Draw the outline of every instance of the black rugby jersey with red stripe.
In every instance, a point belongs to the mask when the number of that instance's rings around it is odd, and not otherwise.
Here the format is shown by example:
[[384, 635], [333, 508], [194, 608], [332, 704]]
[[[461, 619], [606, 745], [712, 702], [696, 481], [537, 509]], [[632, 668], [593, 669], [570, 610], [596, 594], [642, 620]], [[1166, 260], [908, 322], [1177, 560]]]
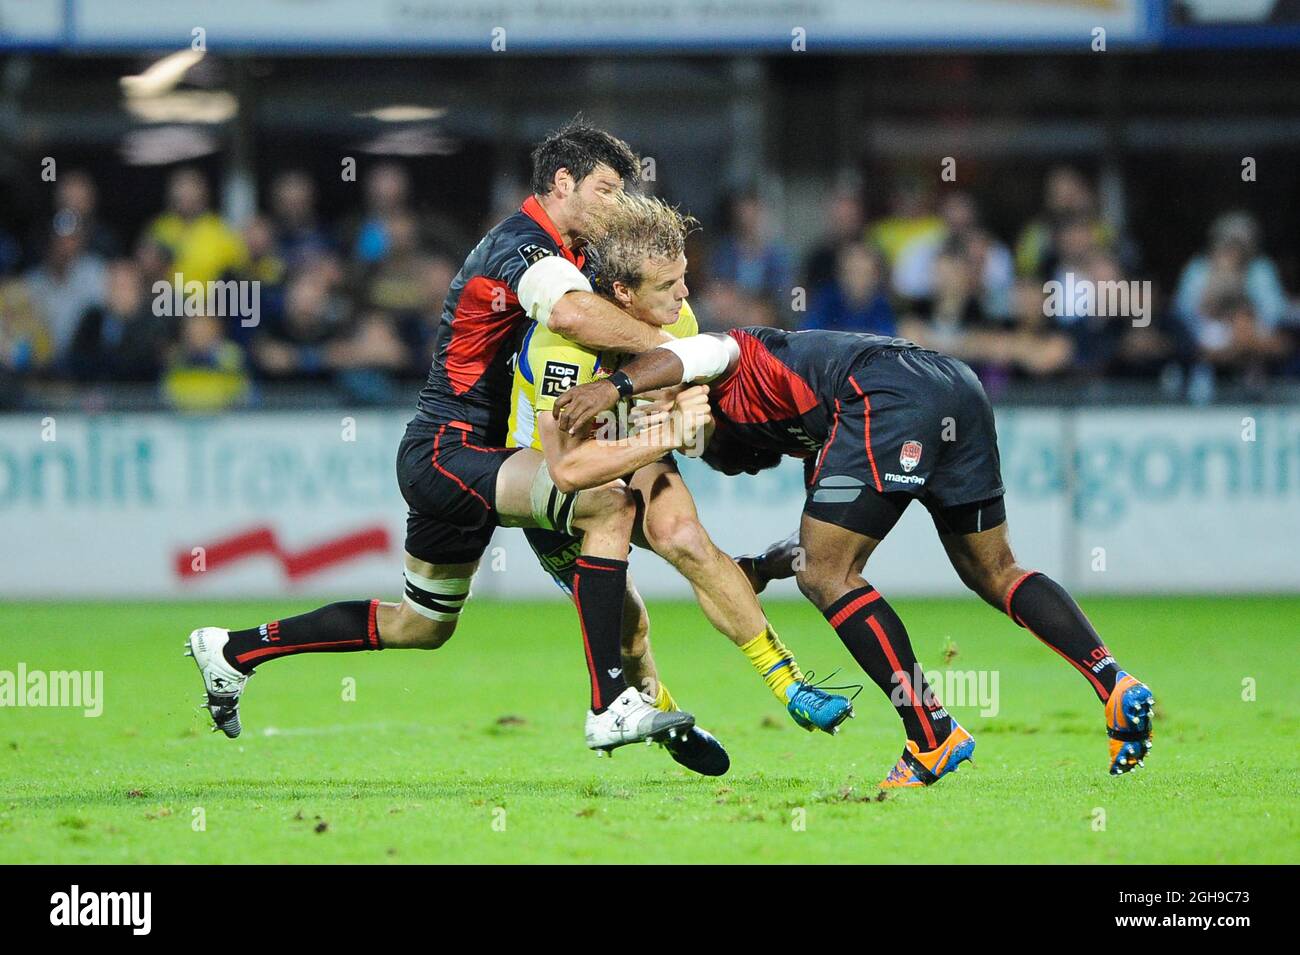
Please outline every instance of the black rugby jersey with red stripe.
[[534, 195], [529, 197], [517, 212], [494, 226], [470, 253], [449, 288], [435, 340], [432, 366], [417, 403], [417, 418], [472, 431], [487, 444], [500, 447], [505, 441], [513, 376], [512, 362], [522, 337], [531, 321], [518, 301], [519, 281], [530, 266], [547, 256], [561, 256], [581, 269], [585, 261], [582, 255], [571, 250]]
[[849, 374], [867, 357], [888, 349], [914, 349], [920, 347], [907, 340], [871, 334], [818, 330], [792, 332], [763, 326], [734, 329], [727, 333], [740, 345], [740, 358], [732, 374], [710, 384], [710, 403], [719, 427], [727, 429], [727, 439], [801, 458], [816, 452], [828, 439], [838, 398], [842, 397]]

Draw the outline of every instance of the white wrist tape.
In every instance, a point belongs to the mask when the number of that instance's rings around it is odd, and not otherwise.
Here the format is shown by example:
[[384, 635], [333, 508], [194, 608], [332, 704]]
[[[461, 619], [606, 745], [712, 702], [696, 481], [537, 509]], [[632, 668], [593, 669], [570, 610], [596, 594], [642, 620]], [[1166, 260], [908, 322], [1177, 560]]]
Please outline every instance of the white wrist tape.
[[682, 384], [711, 380], [725, 373], [733, 357], [739, 355], [739, 347], [735, 340], [729, 336], [720, 337], [704, 334], [675, 340], [659, 346], [676, 354], [683, 364]]
[[560, 256], [549, 255], [539, 260], [528, 268], [520, 279], [518, 287], [518, 300], [528, 316], [539, 324], [546, 325], [553, 307], [563, 295], [571, 291], [593, 291], [590, 282], [576, 266]]

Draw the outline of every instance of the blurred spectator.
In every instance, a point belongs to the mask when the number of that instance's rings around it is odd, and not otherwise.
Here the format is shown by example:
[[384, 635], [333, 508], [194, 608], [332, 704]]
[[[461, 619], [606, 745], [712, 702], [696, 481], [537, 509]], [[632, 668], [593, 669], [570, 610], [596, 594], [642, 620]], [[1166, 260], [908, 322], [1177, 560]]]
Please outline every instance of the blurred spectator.
[[417, 314], [426, 307], [429, 295], [429, 287], [426, 281], [427, 259], [422, 255], [418, 235], [418, 225], [412, 214], [398, 213], [388, 220], [388, 243], [386, 253], [371, 265], [363, 280], [362, 299], [366, 306], [401, 313]]
[[314, 379], [339, 383], [353, 401], [380, 402], [392, 399], [392, 376], [406, 369], [410, 360], [407, 346], [403, 343], [396, 321], [380, 309], [366, 312], [355, 325], [347, 321], [341, 305], [330, 295], [327, 282], [320, 272], [304, 272], [289, 283], [282, 319], [259, 330], [252, 350], [261, 373], [272, 378]]
[[133, 258], [140, 271], [144, 285], [153, 294], [162, 290], [156, 286], [161, 282], [170, 287], [174, 284], [175, 275], [174, 260], [171, 250], [146, 232], [140, 238], [136, 245]]
[[1210, 229], [1208, 251], [1192, 259], [1183, 269], [1175, 296], [1174, 311], [1194, 338], [1200, 339], [1208, 322], [1213, 320], [1209, 305], [1229, 295], [1240, 295], [1249, 299], [1257, 322], [1266, 330], [1276, 329], [1287, 310], [1287, 298], [1274, 263], [1261, 252], [1258, 223], [1248, 213], [1234, 212], [1218, 217]]
[[409, 368], [410, 352], [400, 333], [400, 324], [393, 316], [380, 310], [373, 310], [362, 315], [352, 333], [345, 339], [330, 347], [328, 359], [338, 374], [338, 382], [351, 400], [371, 404], [390, 403], [396, 399], [395, 378]]
[[[268, 217], [257, 214], [245, 225], [242, 235], [248, 253], [247, 260], [228, 277], [243, 281], [256, 282], [257, 320], [275, 322], [283, 309], [284, 286], [288, 270], [275, 241], [274, 225]], [[256, 327], [246, 327], [241, 323], [231, 328], [232, 339], [242, 347], [248, 347]]]
[[412, 364], [408, 371], [414, 375], [426, 374], [433, 351], [433, 340], [443, 316], [444, 303], [451, 283], [459, 269], [459, 264], [448, 256], [434, 253], [424, 263], [425, 300], [423, 309], [417, 320], [404, 326], [404, 339], [411, 350]]
[[850, 241], [840, 247], [834, 279], [815, 292], [802, 328], [872, 333], [891, 336], [896, 334], [895, 316], [885, 289], [882, 255], [858, 241]]
[[[1129, 314], [1109, 314], [1109, 302], [1103, 302], [1104, 290], [1112, 283], [1125, 282], [1126, 278], [1117, 259], [1113, 254], [1099, 248], [1093, 248], [1089, 251], [1080, 251], [1077, 264], [1071, 263], [1069, 270], [1073, 275], [1075, 288], [1086, 282], [1095, 290], [1090, 303], [1087, 296], [1077, 296], [1073, 301], [1067, 293], [1063, 300], [1067, 306], [1056, 322], [1070, 334], [1075, 346], [1074, 372], [1090, 378], [1103, 375], [1114, 367], [1125, 330], [1131, 329], [1136, 307], [1130, 302]], [[1067, 241], [1063, 246], [1072, 248]]]
[[247, 265], [247, 251], [241, 237], [216, 213], [210, 209], [210, 195], [207, 181], [198, 170], [186, 166], [173, 173], [167, 185], [167, 211], [156, 218], [148, 228], [149, 236], [168, 248], [173, 255], [175, 272], [181, 274], [183, 282], [197, 281], [202, 282], [215, 281]]
[[115, 232], [98, 217], [98, 190], [91, 176], [82, 170], [72, 170], [61, 175], [57, 181], [55, 191], [55, 207], [56, 227], [63, 231], [72, 228], [79, 228], [86, 237], [86, 247], [89, 252], [104, 259], [116, 257], [120, 252], [121, 246]]
[[252, 352], [257, 369], [262, 375], [274, 378], [292, 377], [326, 379], [332, 370], [324, 347], [340, 339], [347, 331], [346, 315], [341, 304], [332, 297], [326, 277], [317, 272], [303, 272], [294, 277], [287, 285], [283, 310], [278, 320], [264, 322], [258, 329], [253, 342]]
[[0, 284], [0, 371], [16, 374], [38, 372], [47, 367], [54, 358], [54, 346], [48, 329], [38, 314], [26, 284], [18, 279], [9, 279]]
[[916, 180], [906, 179], [899, 182], [890, 193], [888, 214], [872, 223], [867, 228], [867, 240], [883, 252], [891, 269], [895, 266], [912, 243], [934, 239], [943, 231], [943, 221], [932, 212], [932, 199], [928, 191]]
[[314, 257], [332, 252], [334, 247], [328, 235], [320, 226], [317, 218], [315, 185], [307, 174], [297, 169], [283, 173], [276, 177], [271, 186], [272, 223], [275, 233], [278, 255], [290, 268], [295, 268]]
[[1007, 331], [989, 321], [979, 301], [977, 280], [967, 249], [959, 243], [950, 243], [943, 248], [935, 259], [933, 293], [899, 323], [900, 335], [922, 346], [946, 353], [970, 363], [982, 377], [989, 368], [1001, 369], [1005, 364], [1007, 349]]
[[406, 170], [396, 163], [386, 162], [376, 165], [364, 178], [365, 210], [364, 215], [353, 236], [351, 246], [354, 257], [362, 263], [369, 264], [381, 259], [390, 250], [390, 225], [399, 215], [410, 215], [410, 180]]
[[85, 235], [78, 227], [64, 231], [52, 230], [43, 261], [26, 276], [27, 287], [38, 315], [46, 325], [53, 348], [54, 362], [61, 365], [64, 361], [83, 314], [103, 302], [105, 287], [105, 268], [103, 260], [85, 250]]
[[[1062, 270], [1061, 260], [1069, 254], [1060, 247], [1061, 238], [1071, 229], [1076, 230], [1086, 225], [1090, 232], [1088, 243], [1091, 247], [1108, 249], [1120, 254], [1129, 267], [1133, 267], [1135, 258], [1109, 226], [1099, 219], [1094, 189], [1081, 172], [1071, 166], [1058, 166], [1049, 171], [1044, 183], [1044, 210], [1022, 229], [1015, 244], [1015, 262], [1017, 274], [1045, 280]], [[1083, 240], [1075, 234], [1076, 245]]]
[[[1089, 278], [1088, 271], [1089, 265], [1100, 261], [1098, 257], [1108, 255], [1099, 239], [1095, 220], [1087, 216], [1077, 216], [1063, 219], [1057, 223], [1052, 243], [1052, 267], [1046, 278], [1067, 287], [1077, 287], [1079, 280]], [[1087, 315], [1079, 307], [1086, 307], [1086, 302], [1067, 295], [1062, 299], [1062, 308], [1057, 311], [1054, 316], [1058, 324], [1066, 326]]]
[[238, 277], [259, 280], [264, 288], [283, 284], [287, 270], [286, 261], [281, 255], [275, 239], [274, 225], [267, 216], [257, 215], [250, 219], [242, 231], [242, 238], [248, 255], [237, 271]]
[[[768, 210], [757, 193], [750, 191], [734, 196], [729, 205], [729, 229], [716, 243], [709, 263], [708, 272], [712, 284], [731, 287], [740, 299], [736, 309], [723, 308], [734, 315], [751, 310], [744, 301], [767, 302], [779, 315], [788, 311], [793, 279], [791, 254], [785, 244], [771, 235], [768, 220]], [[751, 320], [741, 324], [754, 324]]]
[[447, 255], [433, 254], [425, 264], [425, 277], [427, 284], [426, 313], [436, 321], [441, 316], [450, 286], [459, 270], [459, 264]]
[[1012, 305], [1009, 344], [1009, 364], [1022, 376], [1033, 379], [1052, 377], [1068, 371], [1072, 364], [1074, 356], [1074, 341], [1066, 334], [1054, 328], [1047, 316], [1044, 304], [1045, 295], [1038, 280], [1021, 278], [1015, 281], [1011, 298]]
[[1055, 264], [1055, 238], [1063, 221], [1089, 217], [1094, 213], [1094, 202], [1091, 188], [1081, 173], [1072, 167], [1058, 166], [1049, 171], [1044, 183], [1044, 207], [1038, 216], [1025, 225], [1017, 239], [1015, 249], [1017, 271], [1024, 276], [1046, 280]]
[[803, 280], [810, 295], [822, 286], [835, 281], [838, 259], [844, 243], [863, 240], [864, 212], [860, 190], [855, 186], [841, 186], [832, 193], [823, 212], [827, 230], [805, 260]]
[[206, 314], [185, 318], [180, 324], [180, 341], [172, 351], [162, 383], [163, 398], [173, 407], [187, 412], [215, 412], [243, 404], [249, 396], [250, 382], [242, 350], [224, 335], [223, 320]]
[[731, 283], [709, 282], [701, 299], [701, 307], [697, 312], [701, 328], [707, 331], [724, 331], [728, 329], [752, 325], [759, 325], [776, 327], [781, 325], [780, 316], [773, 301], [766, 296], [754, 295]]
[[932, 294], [935, 259], [944, 245], [956, 241], [965, 247], [979, 280], [982, 307], [989, 315], [1006, 316], [1011, 310], [1010, 294], [1014, 275], [1014, 263], [1009, 249], [986, 232], [980, 225], [976, 203], [968, 192], [956, 192], [946, 195], [940, 206], [942, 228], [934, 233], [921, 236], [909, 243], [900, 254], [893, 272], [893, 288], [899, 295], [912, 300], [928, 299]]
[[87, 310], [81, 321], [71, 347], [68, 364], [73, 375], [81, 381], [157, 381], [172, 332], [172, 319], [154, 316], [139, 267], [130, 259], [120, 259], [108, 265], [105, 303]]
[[1239, 376], [1251, 385], [1260, 383], [1270, 365], [1284, 358], [1287, 353], [1287, 344], [1283, 337], [1260, 319], [1256, 303], [1250, 296], [1239, 291], [1226, 290], [1209, 301], [1197, 341], [1201, 358], [1220, 372]]

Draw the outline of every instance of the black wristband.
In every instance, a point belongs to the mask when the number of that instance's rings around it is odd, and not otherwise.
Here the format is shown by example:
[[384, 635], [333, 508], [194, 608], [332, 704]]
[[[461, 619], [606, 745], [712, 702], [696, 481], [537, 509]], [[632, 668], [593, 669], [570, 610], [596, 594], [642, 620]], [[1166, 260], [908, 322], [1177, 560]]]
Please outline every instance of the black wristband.
[[609, 376], [607, 380], [614, 385], [620, 397], [625, 399], [633, 395], [635, 388], [629, 376], [623, 370], [618, 370]]

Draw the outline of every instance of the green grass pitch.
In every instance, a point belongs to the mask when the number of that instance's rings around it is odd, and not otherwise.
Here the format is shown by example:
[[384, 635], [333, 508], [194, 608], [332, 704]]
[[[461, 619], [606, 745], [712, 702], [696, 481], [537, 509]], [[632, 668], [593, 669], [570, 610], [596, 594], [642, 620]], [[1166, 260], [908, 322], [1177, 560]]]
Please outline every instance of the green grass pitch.
[[[309, 862], [1018, 862], [1300, 862], [1296, 714], [1300, 598], [1090, 599], [1083, 603], [1120, 661], [1154, 688], [1158, 716], [1155, 747], [1143, 771], [1108, 778], [1100, 707], [1080, 676], [1031, 636], [973, 600], [897, 600], [924, 666], [941, 669], [945, 645], [956, 647], [951, 669], [997, 672], [999, 713], [981, 717], [977, 705], [951, 708], [978, 740], [975, 762], [933, 788], [874, 797], [902, 745], [901, 728], [883, 696], [870, 685], [857, 700], [858, 715], [837, 738], [798, 730], [736, 649], [709, 628], [694, 605], [650, 602], [660, 671], [681, 704], [729, 746], [733, 770], [723, 779], [695, 778], [654, 747], [625, 747], [611, 760], [594, 758], [581, 741], [586, 677], [572, 612], [565, 603], [472, 603], [454, 640], [441, 650], [307, 656], [269, 663], [249, 685], [239, 741], [209, 733], [194, 664], [181, 655], [183, 637], [196, 625], [248, 626], [310, 608], [315, 603], [15, 604], [0, 605], [0, 669], [103, 670], [105, 710], [97, 719], [66, 708], [0, 708], [0, 862], [266, 863]], [[798, 602], [773, 602], [768, 613], [807, 670], [858, 672], [814, 608]], [[346, 679], [355, 680], [355, 700], [344, 699]]]

